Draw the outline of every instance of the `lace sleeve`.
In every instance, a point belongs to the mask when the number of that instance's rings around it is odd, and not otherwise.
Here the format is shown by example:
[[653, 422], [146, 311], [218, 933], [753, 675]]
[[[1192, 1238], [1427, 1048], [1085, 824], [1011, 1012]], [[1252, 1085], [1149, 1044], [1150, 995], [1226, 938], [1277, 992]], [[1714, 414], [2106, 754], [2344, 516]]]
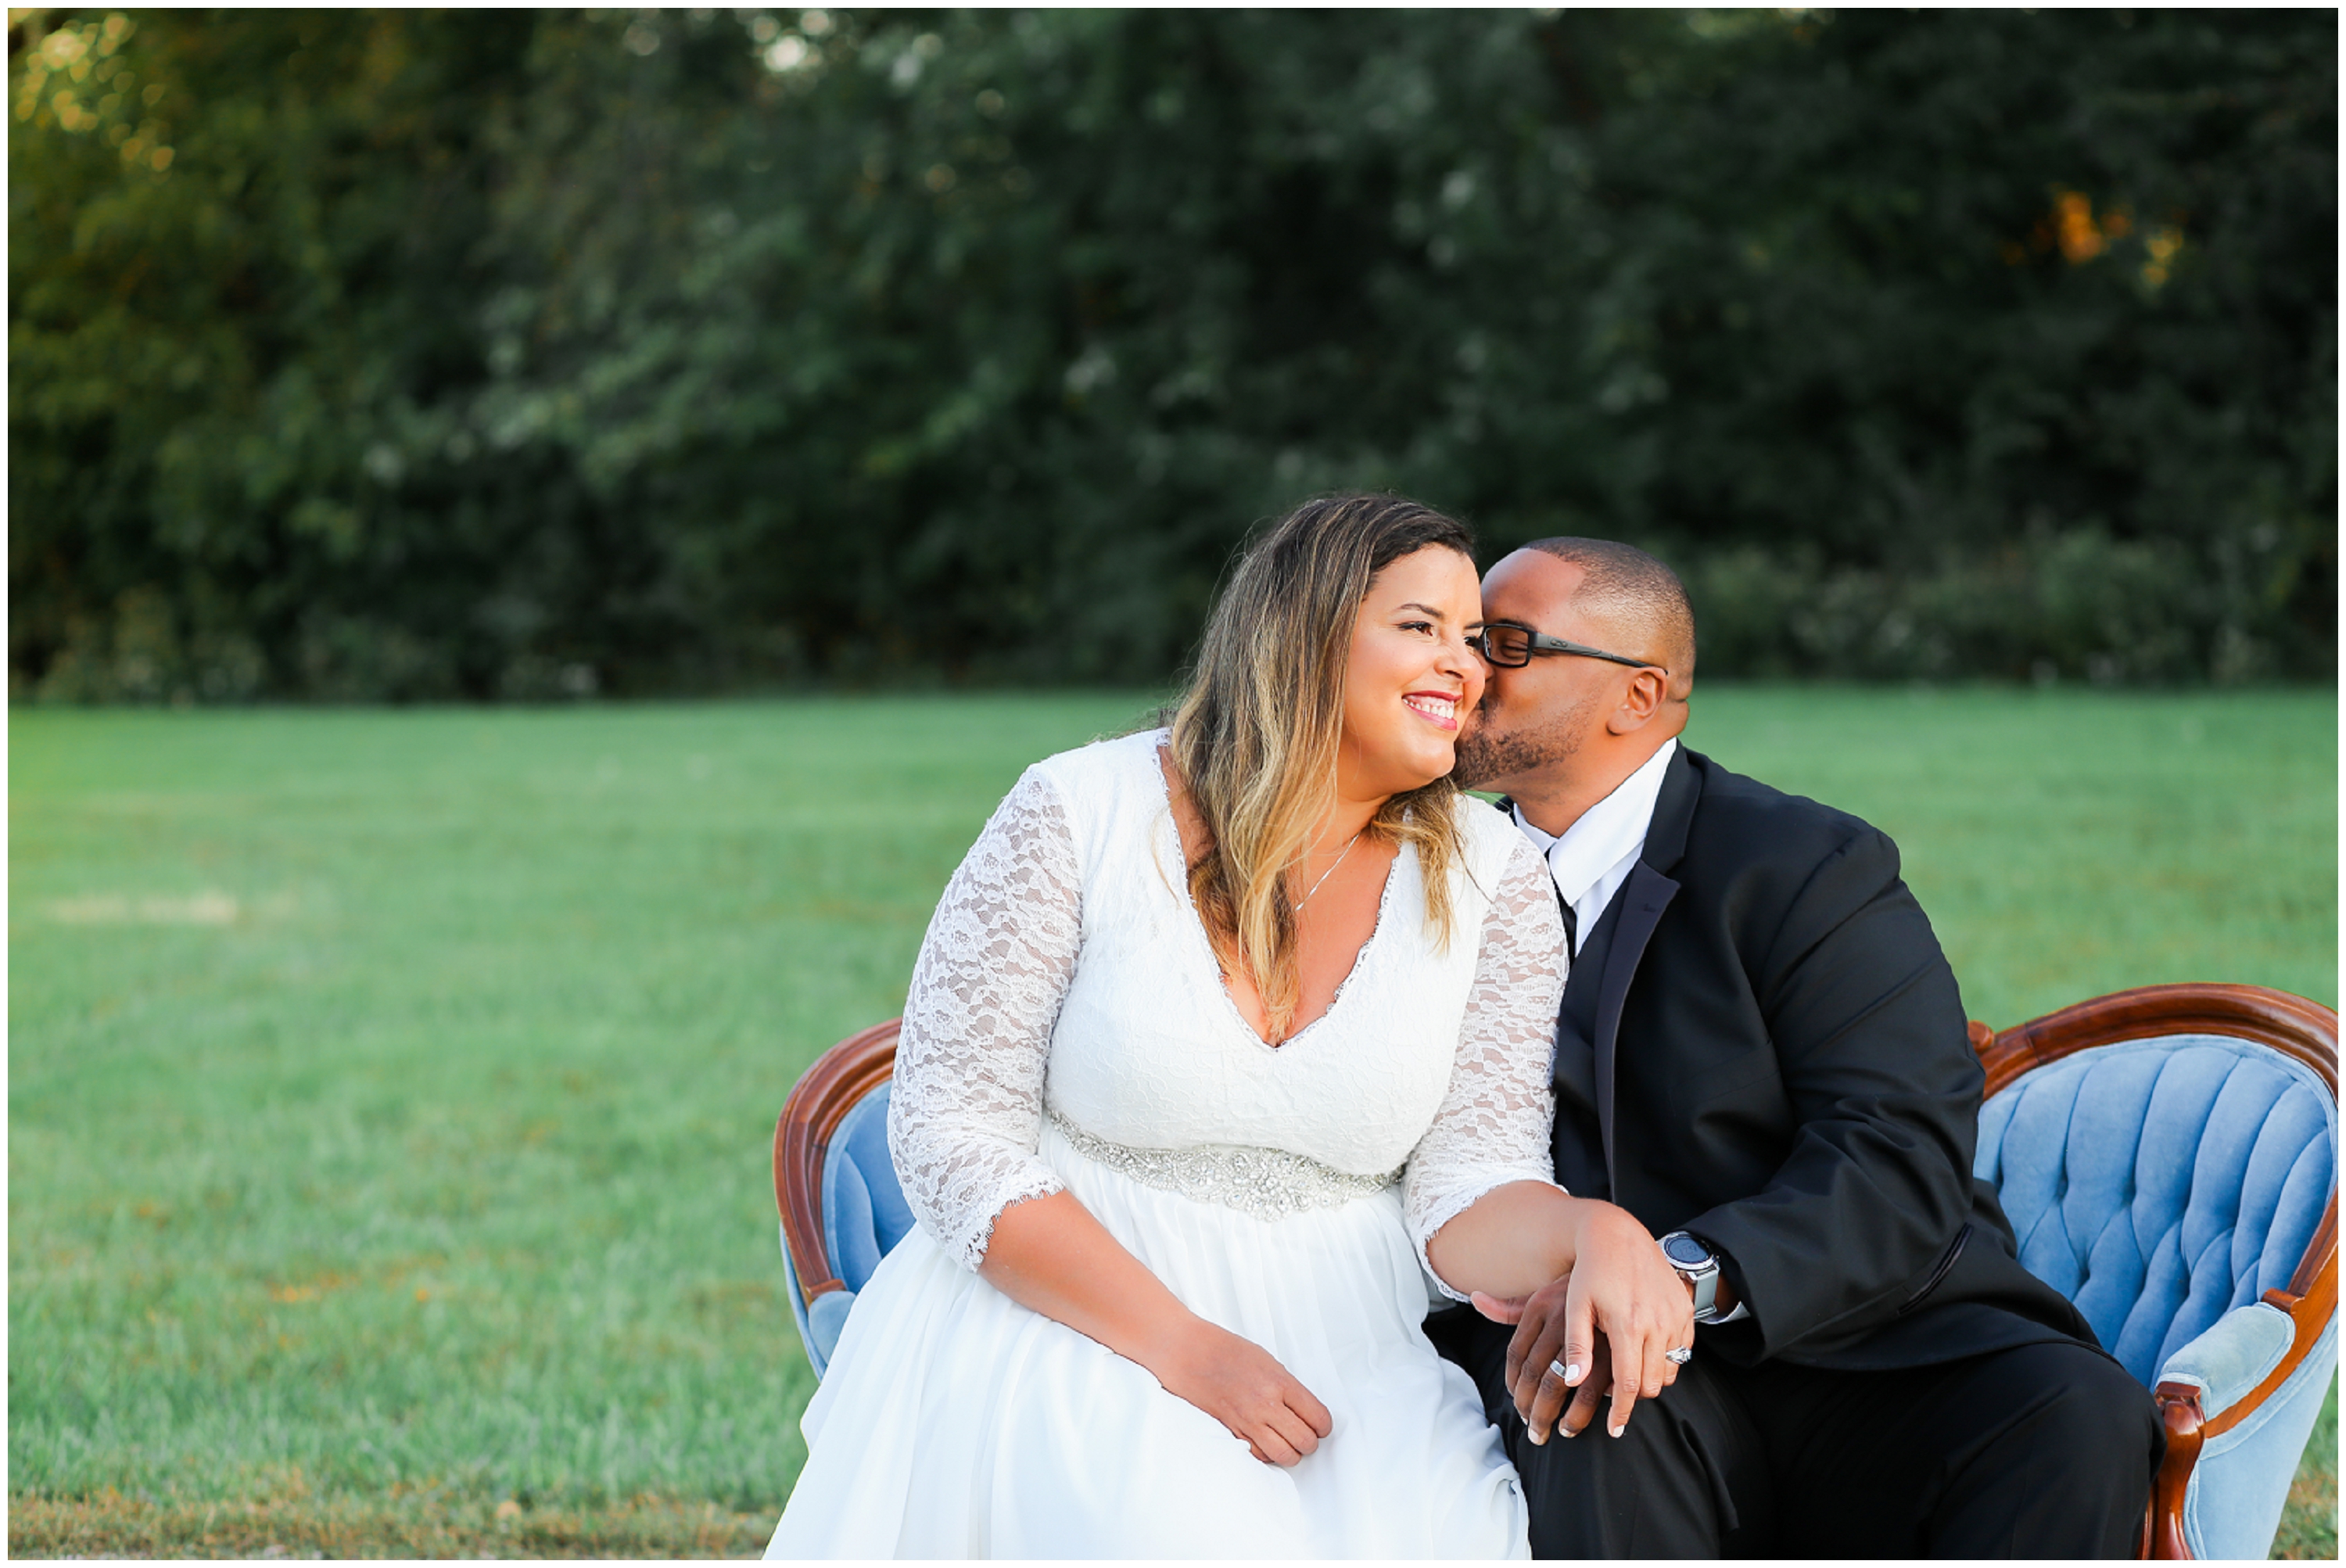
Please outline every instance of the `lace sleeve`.
[[1555, 1028], [1563, 987], [1559, 963], [1564, 932], [1545, 865], [1527, 840], [1510, 857], [1484, 921], [1476, 972], [1445, 1100], [1407, 1164], [1403, 1195], [1406, 1223], [1427, 1271], [1447, 1296], [1466, 1298], [1434, 1275], [1425, 1251], [1427, 1241], [1441, 1227], [1494, 1187], [1528, 1179], [1554, 1185], [1550, 1144], [1555, 1105], [1551, 1076]]
[[1014, 1202], [1058, 1191], [1064, 1185], [1037, 1156], [1044, 1083], [1051, 1036], [1080, 945], [1081, 874], [1061, 798], [1047, 777], [1030, 769], [1005, 798], [951, 880], [930, 922], [911, 981], [898, 1047], [887, 1128], [891, 1156], [913, 1214], [954, 1256], [974, 1269], [985, 1253], [997, 1216]]

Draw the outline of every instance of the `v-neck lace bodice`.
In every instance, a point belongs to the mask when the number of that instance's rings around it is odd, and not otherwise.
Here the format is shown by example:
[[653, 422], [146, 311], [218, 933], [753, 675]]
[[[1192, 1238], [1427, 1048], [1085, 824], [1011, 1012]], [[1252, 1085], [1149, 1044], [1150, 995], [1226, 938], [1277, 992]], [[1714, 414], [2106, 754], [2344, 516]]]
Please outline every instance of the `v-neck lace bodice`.
[[908, 995], [890, 1115], [891, 1150], [915, 1216], [954, 1256], [974, 1268], [1005, 1207], [1063, 1185], [1037, 1153], [1045, 1109], [1093, 1138], [1147, 1151], [1238, 1146], [1282, 1151], [1350, 1176], [1369, 1177], [1405, 1165], [1403, 1211], [1416, 1246], [1475, 1197], [1504, 1181], [1549, 1179], [1550, 1066], [1561, 929], [1541, 860], [1506, 820], [1474, 802], [1461, 803], [1464, 863], [1452, 870], [1454, 934], [1444, 947], [1426, 929], [1422, 863], [1407, 847], [1392, 863], [1376, 927], [1327, 1012], [1275, 1049], [1248, 1027], [1227, 992], [1190, 901], [1156, 753], [1159, 733], [1098, 743], [1034, 766], [1005, 800], [949, 884], [926, 935]]
[[1337, 1010], [1346, 990], [1383, 932], [1396, 880], [1390, 866], [1382, 884], [1372, 928], [1321, 1012], [1305, 1022], [1282, 1041], [1268, 1041], [1250, 1023], [1229, 988], [1227, 978], [1188, 888], [1186, 871], [1188, 852], [1173, 813], [1170, 786], [1167, 779], [1161, 748], [1158, 754], [1158, 778], [1164, 807], [1155, 857], [1158, 864], [1186, 868], [1184, 873], [1173, 879], [1179, 901], [1188, 913], [1188, 933], [1194, 939], [1184, 945], [1194, 960], [1211, 969], [1230, 1021], [1266, 1050], [1288, 1049], [1311, 1033]]

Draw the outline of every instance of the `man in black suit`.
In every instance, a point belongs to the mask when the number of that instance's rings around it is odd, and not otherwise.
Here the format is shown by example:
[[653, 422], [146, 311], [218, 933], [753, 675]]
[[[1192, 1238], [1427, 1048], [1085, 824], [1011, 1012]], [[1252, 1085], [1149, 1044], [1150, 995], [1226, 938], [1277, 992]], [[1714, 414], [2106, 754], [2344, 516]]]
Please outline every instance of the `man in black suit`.
[[[2149, 1395], [2102, 1351], [2071, 1303], [2026, 1271], [1992, 1189], [1971, 1176], [1983, 1081], [1954, 980], [1888, 838], [1857, 819], [1738, 775], [1680, 746], [1694, 663], [1693, 617], [1677, 577], [1650, 555], [1615, 542], [1556, 538], [1508, 555], [1484, 579], [1486, 698], [1458, 756], [1461, 782], [1508, 794], [1503, 807], [1547, 856], [1568, 935], [1555, 1066], [1556, 1179], [1576, 1196], [1608, 1200], [1634, 1216], [1694, 1297], [1698, 1330], [1638, 1403], [1636, 1368], [1614, 1389], [1602, 1322], [1572, 1328], [1565, 1279], [1525, 1301], [1455, 1308], [1428, 1320], [1436, 1345], [1474, 1376], [1527, 1485], [1535, 1556], [2132, 1556], [2164, 1440]], [[1608, 1396], [1607, 1432], [1586, 1431]]]

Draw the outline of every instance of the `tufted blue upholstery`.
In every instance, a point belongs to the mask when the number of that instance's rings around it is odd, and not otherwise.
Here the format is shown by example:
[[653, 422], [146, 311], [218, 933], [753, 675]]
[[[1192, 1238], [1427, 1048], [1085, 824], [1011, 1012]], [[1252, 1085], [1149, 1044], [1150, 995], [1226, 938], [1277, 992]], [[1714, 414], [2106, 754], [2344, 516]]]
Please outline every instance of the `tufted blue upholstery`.
[[2027, 1074], [1985, 1104], [1974, 1173], [1996, 1185], [2029, 1268], [2074, 1299], [2106, 1348], [2147, 1386], [2170, 1357], [2230, 1309], [2255, 1302], [2267, 1288], [2286, 1288], [2335, 1184], [2336, 1102], [2311, 1071], [2261, 1046], [2215, 1035], [2177, 1035], [2086, 1049]]
[[886, 1138], [886, 1119], [892, 1084], [883, 1084], [855, 1105], [840, 1124], [825, 1149], [821, 1199], [826, 1249], [833, 1270], [851, 1293], [861, 1290], [886, 1252], [891, 1251], [915, 1223], [897, 1181]]
[[804, 1303], [784, 1235], [781, 1247], [794, 1319], [818, 1379], [823, 1374], [857, 1292], [867, 1283], [882, 1257], [900, 1241], [914, 1223], [897, 1180], [886, 1140], [886, 1117], [892, 1085], [885, 1082], [850, 1108], [825, 1145], [820, 1207], [830, 1271], [847, 1287]]

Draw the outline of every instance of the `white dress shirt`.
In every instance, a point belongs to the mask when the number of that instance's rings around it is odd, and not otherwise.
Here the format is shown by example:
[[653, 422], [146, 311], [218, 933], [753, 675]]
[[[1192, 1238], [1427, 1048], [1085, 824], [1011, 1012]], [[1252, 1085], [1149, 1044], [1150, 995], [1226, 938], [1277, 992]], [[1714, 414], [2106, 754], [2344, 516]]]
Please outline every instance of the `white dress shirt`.
[[[1585, 942], [1641, 854], [1667, 768], [1678, 745], [1673, 738], [1610, 793], [1581, 816], [1560, 837], [1548, 834], [1526, 820], [1519, 805], [1512, 812], [1518, 827], [1543, 852], [1558, 891], [1572, 911], [1579, 942]], [[1562, 970], [1568, 980], [1573, 954], [1563, 957]]]

